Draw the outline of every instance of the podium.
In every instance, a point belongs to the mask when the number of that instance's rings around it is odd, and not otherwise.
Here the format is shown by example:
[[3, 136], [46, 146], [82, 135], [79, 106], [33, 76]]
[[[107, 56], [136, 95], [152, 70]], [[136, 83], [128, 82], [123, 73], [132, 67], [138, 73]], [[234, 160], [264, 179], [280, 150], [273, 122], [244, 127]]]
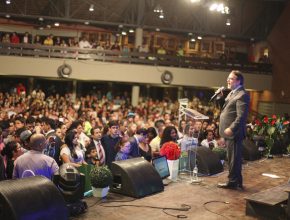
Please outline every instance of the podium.
[[[179, 172], [182, 173], [189, 173], [190, 175], [190, 182], [197, 182], [197, 178], [195, 177], [196, 181], [192, 179], [192, 171], [197, 169], [197, 162], [196, 157], [197, 159], [197, 152], [198, 144], [199, 132], [197, 138], [189, 137], [188, 136], [188, 140], [184, 140], [187, 141], [185, 149], [181, 149], [184, 150], [181, 155], [179, 167], [180, 167]], [[188, 108], [188, 99], [182, 99], [178, 101], [180, 102], [179, 114], [179, 125], [183, 115], [186, 119], [188, 117], [195, 120], [199, 120], [203, 121], [204, 120], [208, 120], [209, 118], [208, 116], [204, 115], [193, 109]]]

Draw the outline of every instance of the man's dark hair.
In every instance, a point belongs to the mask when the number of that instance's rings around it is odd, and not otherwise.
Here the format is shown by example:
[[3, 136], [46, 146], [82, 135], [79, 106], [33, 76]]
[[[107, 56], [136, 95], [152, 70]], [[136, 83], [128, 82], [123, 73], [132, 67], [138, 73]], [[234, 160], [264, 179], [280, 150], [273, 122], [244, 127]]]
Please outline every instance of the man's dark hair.
[[146, 128], [141, 128], [137, 130], [136, 133], [137, 134], [139, 134], [140, 136], [140, 134], [144, 136], [145, 136], [149, 133], [148, 132]]
[[232, 73], [236, 76], [238, 81], [240, 81], [240, 85], [244, 85], [244, 78], [241, 72], [237, 70], [233, 70]]
[[119, 126], [119, 122], [116, 120], [111, 120], [112, 121], [109, 121], [108, 125], [110, 129], [112, 126]]
[[18, 120], [19, 121], [24, 124], [25, 124], [26, 120], [24, 117], [18, 116], [14, 118], [14, 122]]
[[95, 128], [96, 129], [100, 129], [98, 130], [102, 131], [102, 127], [100, 126], [96, 126], [92, 128], [91, 127], [90, 134], [93, 135], [94, 133]]
[[54, 120], [50, 118], [46, 117], [44, 117], [42, 121], [46, 124], [50, 126], [52, 130], [53, 128], [53, 130], [56, 129], [56, 124]]
[[157, 128], [163, 125], [165, 125], [165, 121], [162, 119], [155, 121], [154, 126]]

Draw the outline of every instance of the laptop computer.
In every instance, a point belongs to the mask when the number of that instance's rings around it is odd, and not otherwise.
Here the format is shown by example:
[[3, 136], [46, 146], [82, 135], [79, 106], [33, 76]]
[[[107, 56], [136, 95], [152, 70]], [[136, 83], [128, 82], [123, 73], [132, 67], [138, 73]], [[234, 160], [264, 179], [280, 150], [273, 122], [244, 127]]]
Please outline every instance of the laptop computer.
[[162, 180], [163, 184], [163, 185], [167, 185], [173, 181], [169, 179], [166, 178], [170, 176], [170, 174], [167, 161], [166, 156], [161, 156], [153, 159], [152, 160], [152, 164], [156, 170], [159, 174]]

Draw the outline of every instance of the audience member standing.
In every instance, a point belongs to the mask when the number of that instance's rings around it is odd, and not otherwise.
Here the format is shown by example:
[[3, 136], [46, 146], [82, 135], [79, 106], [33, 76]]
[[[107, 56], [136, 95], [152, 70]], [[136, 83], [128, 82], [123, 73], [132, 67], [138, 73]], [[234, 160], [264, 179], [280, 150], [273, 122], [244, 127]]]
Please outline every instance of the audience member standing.
[[117, 144], [120, 139], [119, 132], [120, 132], [119, 128], [119, 124], [118, 121], [114, 120], [113, 120], [108, 123], [108, 125], [109, 129], [108, 134], [104, 135], [101, 140], [102, 146], [104, 147], [106, 158], [106, 164], [110, 169], [111, 167], [111, 163], [115, 160], [116, 154], [117, 153], [115, 149], [116, 144]]
[[91, 141], [88, 147], [89, 148], [95, 148], [97, 153], [97, 157], [99, 161], [99, 165], [104, 165], [106, 160], [105, 150], [104, 149], [101, 142], [102, 135], [102, 131], [101, 127], [96, 127], [91, 129]]
[[31, 137], [30, 142], [30, 146], [31, 150], [17, 158], [14, 163], [13, 178], [21, 178], [27, 176], [35, 175], [39, 175], [47, 177], [48, 179], [52, 179], [53, 175], [59, 168], [55, 160], [52, 158], [46, 155], [42, 154], [42, 152], [45, 146], [46, 142], [44, 135], [40, 134], [33, 134]]

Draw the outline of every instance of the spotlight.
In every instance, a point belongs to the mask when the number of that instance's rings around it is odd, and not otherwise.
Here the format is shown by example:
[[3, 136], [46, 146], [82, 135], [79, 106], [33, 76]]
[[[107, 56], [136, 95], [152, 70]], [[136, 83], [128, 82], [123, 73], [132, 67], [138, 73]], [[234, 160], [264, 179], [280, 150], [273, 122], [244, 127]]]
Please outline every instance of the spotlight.
[[161, 30], [158, 28], [154, 29], [158, 32]]
[[58, 27], [59, 25], [60, 27], [60, 23], [56, 22], [55, 21], [54, 26]]
[[164, 17], [164, 13], [162, 11], [159, 16], [160, 19], [163, 19]]
[[126, 35], [128, 34], [124, 31], [122, 31], [121, 33], [122, 35]]
[[6, 0], [6, 4], [11, 4], [11, 1], [10, 0]]
[[192, 39], [189, 41], [194, 42], [196, 41], [195, 38], [190, 38]]
[[228, 18], [227, 17], [226, 24], [228, 26], [232, 25], [231, 24], [231, 20]]
[[197, 38], [198, 40], [202, 40], [202, 36], [198, 36]]
[[5, 17], [8, 18], [12, 17], [8, 14], [7, 13]]
[[189, 37], [190, 36], [194, 35], [192, 33], [188, 33]]
[[134, 33], [134, 29], [129, 29], [129, 33]]
[[59, 190], [63, 196], [63, 197], [67, 204], [67, 207], [71, 216], [75, 216], [75, 215], [83, 213], [87, 208], [87, 204], [83, 201], [82, 200], [84, 194], [85, 186], [85, 178], [84, 174], [82, 174], [74, 167], [67, 163], [62, 165], [53, 177], [53, 182]]
[[93, 12], [91, 11], [94, 11], [94, 6], [95, 5], [91, 4], [89, 10], [89, 11]]
[[85, 25], [89, 25], [90, 23], [87, 21], [84, 22]]
[[153, 11], [156, 13], [160, 13], [164, 11], [163, 10], [160, 5], [157, 5], [154, 9]]

